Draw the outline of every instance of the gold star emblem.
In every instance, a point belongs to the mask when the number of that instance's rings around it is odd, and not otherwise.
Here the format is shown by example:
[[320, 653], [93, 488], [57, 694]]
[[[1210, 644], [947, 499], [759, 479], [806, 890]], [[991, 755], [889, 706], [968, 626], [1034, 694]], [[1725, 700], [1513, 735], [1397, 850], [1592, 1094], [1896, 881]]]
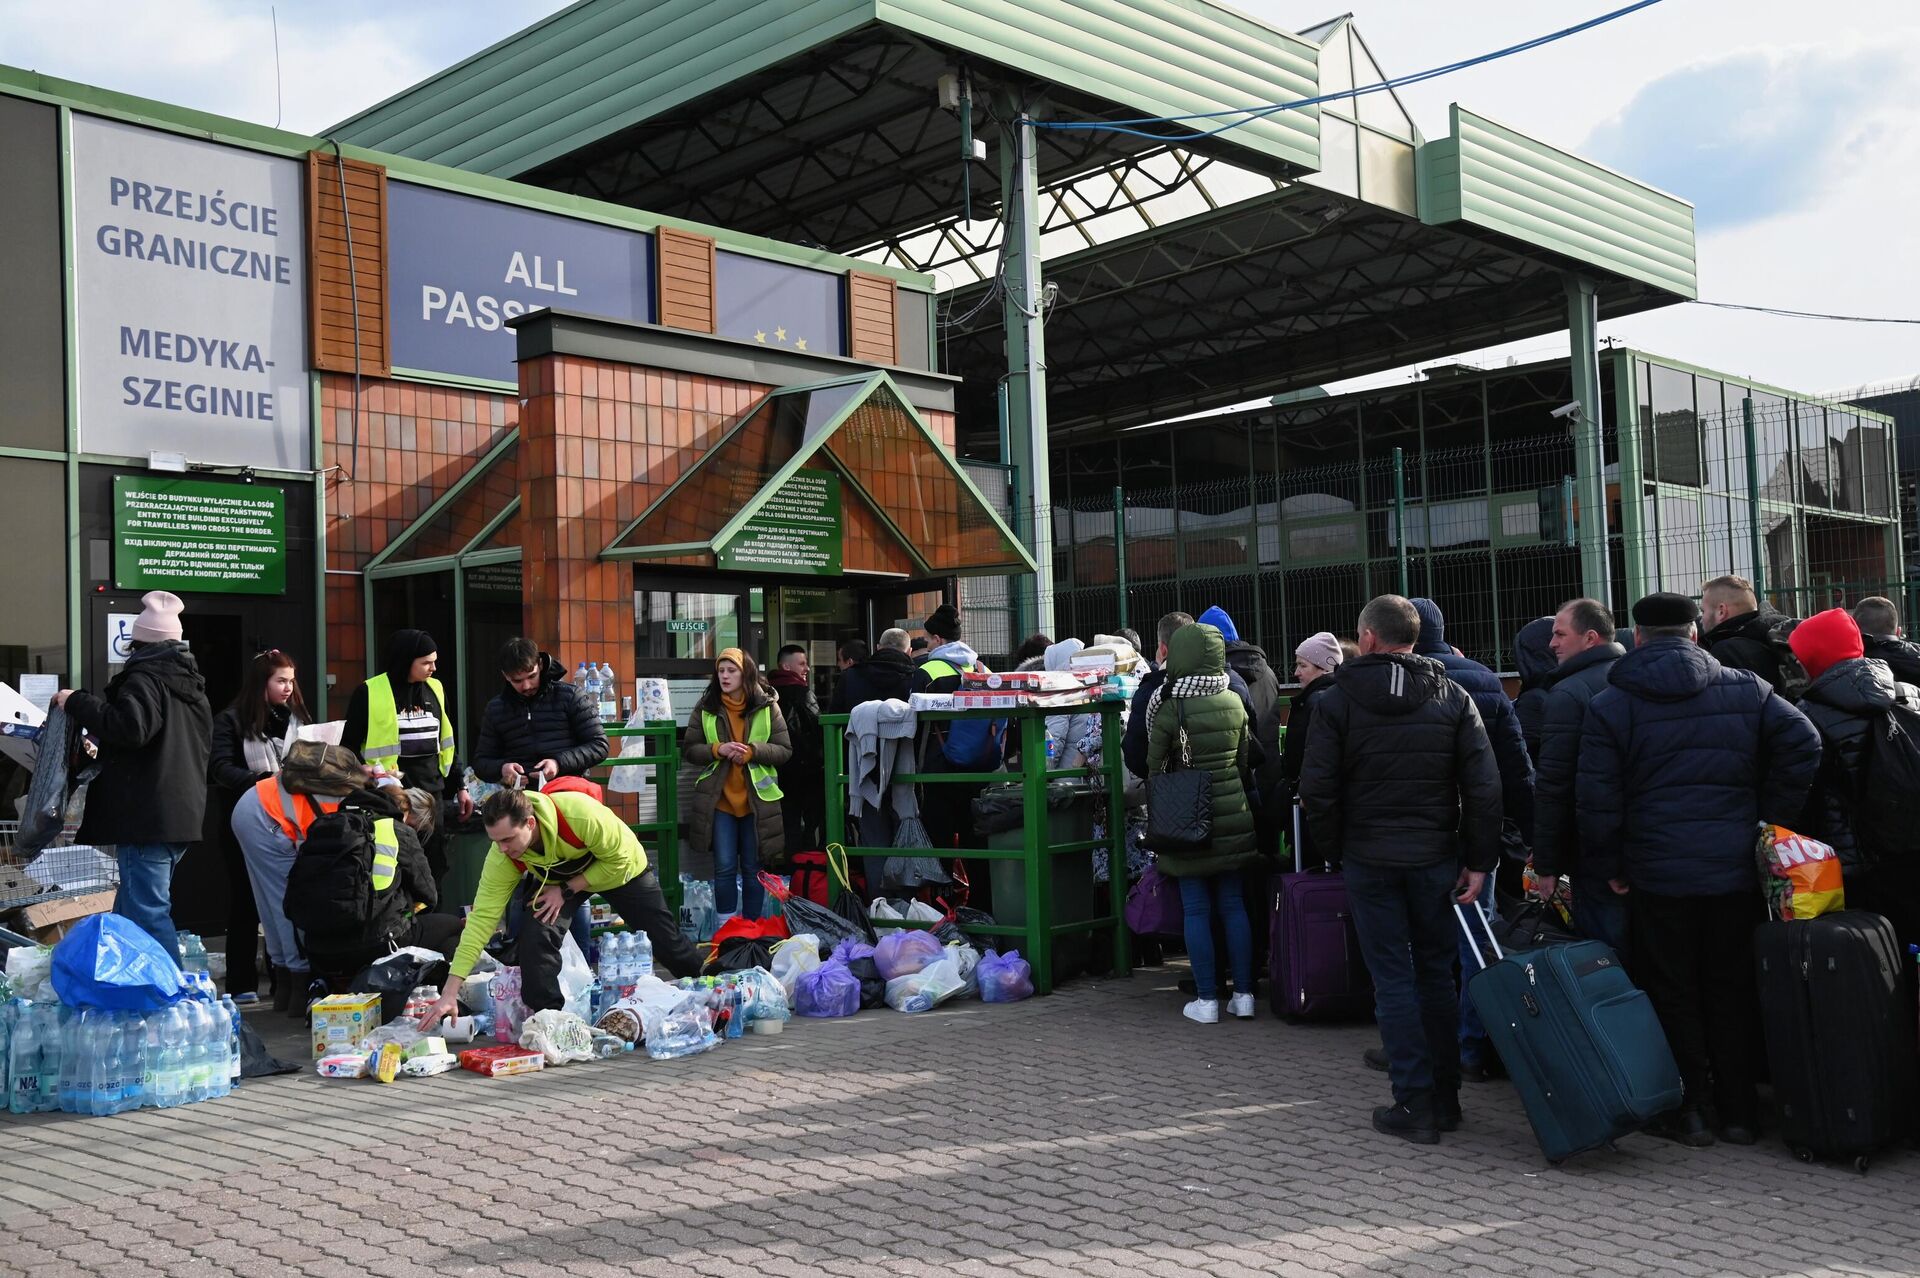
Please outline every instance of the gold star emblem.
[[775, 329], [775, 336], [778, 341], [782, 343], [786, 342], [787, 338], [787, 334], [785, 329], [783, 327]]
[[795, 344], [797, 349], [804, 352], [807, 348], [807, 339], [800, 338], [797, 339]]
[[759, 343], [764, 344], [767, 336], [764, 330], [759, 330], [754, 335], [754, 340]]

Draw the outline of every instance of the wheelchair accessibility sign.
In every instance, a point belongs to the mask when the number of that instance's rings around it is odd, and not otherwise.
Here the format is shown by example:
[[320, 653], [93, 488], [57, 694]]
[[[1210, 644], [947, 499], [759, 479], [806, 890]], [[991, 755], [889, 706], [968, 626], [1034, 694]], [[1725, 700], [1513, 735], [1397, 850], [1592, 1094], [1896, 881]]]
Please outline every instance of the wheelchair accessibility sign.
[[108, 664], [114, 666], [125, 664], [131, 653], [132, 636], [131, 631], [140, 614], [118, 613], [108, 613], [106, 621]]

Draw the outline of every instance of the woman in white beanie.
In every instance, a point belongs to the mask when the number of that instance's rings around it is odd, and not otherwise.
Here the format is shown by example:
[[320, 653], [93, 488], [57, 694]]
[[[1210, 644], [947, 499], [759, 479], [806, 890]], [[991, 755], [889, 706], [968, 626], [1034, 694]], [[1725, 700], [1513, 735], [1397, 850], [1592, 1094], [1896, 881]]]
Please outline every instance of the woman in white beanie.
[[1345, 656], [1340, 641], [1328, 631], [1312, 635], [1297, 646], [1294, 674], [1301, 687], [1300, 693], [1293, 697], [1282, 744], [1281, 777], [1287, 804], [1291, 805], [1297, 793], [1298, 780], [1307, 742], [1313, 702], [1333, 685], [1332, 676], [1342, 663]]
[[101, 694], [61, 689], [54, 702], [99, 743], [101, 770], [91, 784], [78, 840], [86, 845], [115, 845], [121, 878], [113, 909], [152, 935], [170, 955], [179, 953], [171, 914], [171, 877], [188, 844], [200, 840], [208, 791], [211, 715], [203, 678], [182, 637], [182, 600], [168, 591], [152, 591], [143, 597], [143, 610], [131, 628], [132, 651], [124, 667]]

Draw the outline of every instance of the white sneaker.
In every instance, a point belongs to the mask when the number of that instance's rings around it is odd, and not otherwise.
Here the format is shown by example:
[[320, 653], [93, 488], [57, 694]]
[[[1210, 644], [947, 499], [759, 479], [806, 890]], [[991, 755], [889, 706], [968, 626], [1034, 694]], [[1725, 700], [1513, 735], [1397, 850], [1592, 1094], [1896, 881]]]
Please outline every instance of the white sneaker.
[[1183, 1016], [1197, 1023], [1204, 1024], [1217, 1024], [1219, 1020], [1219, 1001], [1215, 999], [1200, 999], [1196, 998], [1188, 1003], [1183, 1009]]
[[1255, 1015], [1255, 999], [1253, 993], [1233, 994], [1228, 1003], [1228, 1011], [1231, 1016], [1240, 1019], [1252, 1019]]

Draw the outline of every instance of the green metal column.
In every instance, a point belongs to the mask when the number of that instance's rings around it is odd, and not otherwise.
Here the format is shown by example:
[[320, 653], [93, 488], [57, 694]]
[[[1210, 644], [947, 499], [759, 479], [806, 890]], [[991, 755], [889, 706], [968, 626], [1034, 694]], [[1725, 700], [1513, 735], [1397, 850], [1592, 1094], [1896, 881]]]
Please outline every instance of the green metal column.
[[1002, 230], [1004, 249], [1003, 313], [1008, 364], [1006, 403], [1008, 454], [1001, 460], [1014, 466], [1016, 527], [1039, 566], [1022, 595], [1021, 632], [1054, 632], [1054, 575], [1052, 523], [1045, 509], [1050, 493], [1045, 365], [1043, 285], [1039, 244], [1040, 218], [1037, 147], [1029, 109], [1011, 94], [1002, 97], [1001, 181], [1003, 196]]
[[1128, 590], [1126, 553], [1124, 489], [1116, 484], [1113, 491], [1114, 513], [1115, 561], [1116, 577], [1118, 626], [1121, 630], [1128, 628]]
[[1580, 406], [1573, 425], [1577, 485], [1580, 502], [1579, 532], [1583, 589], [1586, 596], [1612, 604], [1607, 541], [1605, 484], [1597, 332], [1597, 298], [1593, 281], [1571, 274], [1564, 279], [1567, 297], [1573, 399]]

